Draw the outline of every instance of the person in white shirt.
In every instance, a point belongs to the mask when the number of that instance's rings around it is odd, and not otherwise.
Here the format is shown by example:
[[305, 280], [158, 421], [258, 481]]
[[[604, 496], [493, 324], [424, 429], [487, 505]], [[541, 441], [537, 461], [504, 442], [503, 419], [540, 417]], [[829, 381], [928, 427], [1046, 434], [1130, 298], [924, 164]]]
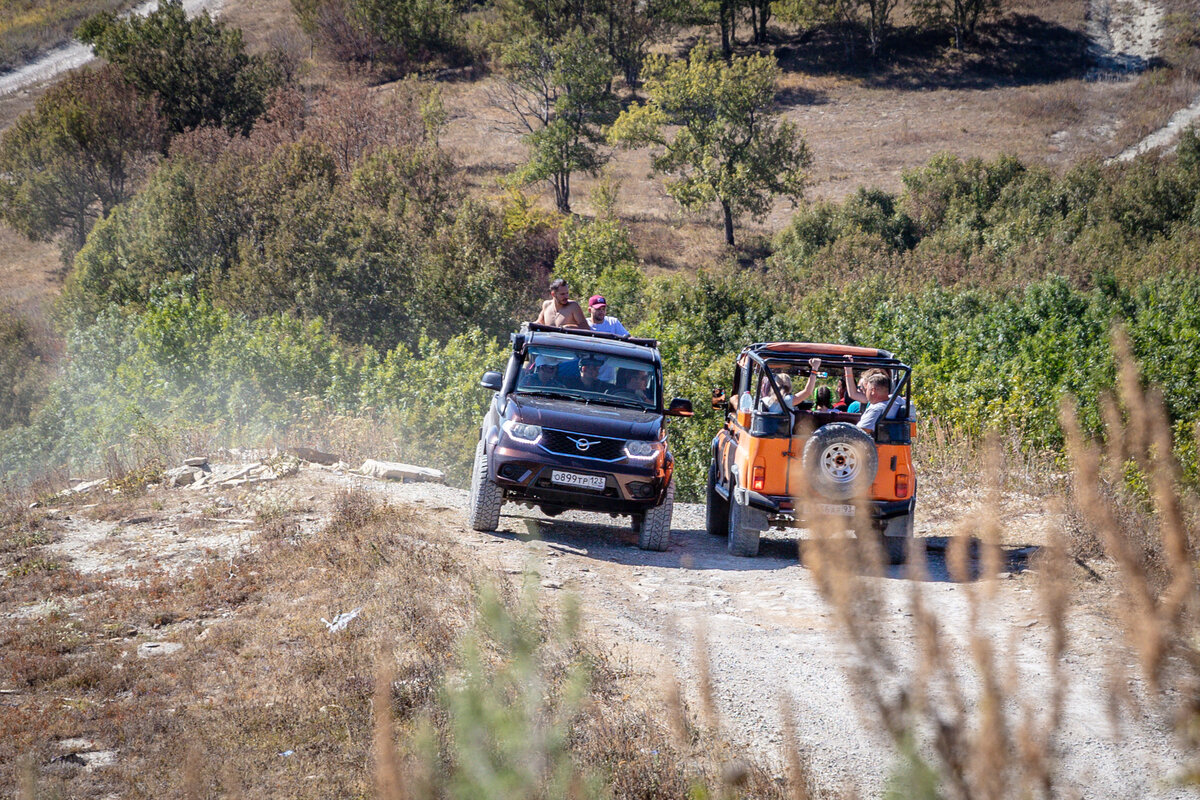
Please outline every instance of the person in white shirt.
[[[789, 409], [794, 409], [811, 396], [815, 388], [821, 364], [821, 358], [811, 358], [808, 363], [810, 369], [805, 385], [798, 394], [792, 395], [792, 376], [786, 373], [780, 373], [775, 375], [776, 382], [779, 386]], [[760, 392], [760, 406], [762, 411], [769, 413], [781, 413], [783, 408], [770, 386], [769, 382], [764, 375]]]
[[625, 336], [629, 336], [629, 333], [617, 318], [607, 315], [607, 306], [606, 299], [599, 295], [592, 295], [588, 301], [589, 311], [588, 323], [591, 329], [595, 331]]
[[[878, 371], [867, 374], [863, 380], [863, 392], [865, 396], [862, 401], [866, 403], [865, 407], [857, 424], [859, 428], [869, 433], [874, 432], [877, 422], [881, 419], [890, 396], [890, 380], [887, 374], [882, 371]], [[906, 410], [905, 399], [898, 396], [889, 414], [889, 418], [900, 418]]]

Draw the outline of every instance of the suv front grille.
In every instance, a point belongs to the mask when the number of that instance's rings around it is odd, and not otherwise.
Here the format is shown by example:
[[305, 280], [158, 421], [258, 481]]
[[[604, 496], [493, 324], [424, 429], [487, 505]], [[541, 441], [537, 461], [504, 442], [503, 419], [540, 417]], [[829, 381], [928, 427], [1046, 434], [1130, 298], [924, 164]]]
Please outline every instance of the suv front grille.
[[[541, 446], [549, 452], [583, 458], [605, 461], [616, 461], [624, 457], [624, 440], [543, 428], [543, 438]], [[580, 442], [586, 446], [580, 447]]]

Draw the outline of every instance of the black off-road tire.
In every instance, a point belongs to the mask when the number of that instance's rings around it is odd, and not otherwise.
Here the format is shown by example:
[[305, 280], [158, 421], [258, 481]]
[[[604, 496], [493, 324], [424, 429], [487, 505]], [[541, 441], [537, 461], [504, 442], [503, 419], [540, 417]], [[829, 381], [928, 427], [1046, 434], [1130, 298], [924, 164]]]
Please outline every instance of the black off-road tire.
[[729, 501], [720, 495], [716, 488], [718, 470], [715, 462], [710, 465], [707, 488], [705, 521], [707, 532], [713, 536], [724, 537], [729, 536]]
[[802, 452], [802, 463], [809, 486], [815, 493], [829, 499], [843, 501], [865, 494], [874, 480], [878, 467], [878, 456], [873, 439], [866, 433], [850, 423], [838, 422], [818, 428], [807, 441]]
[[488, 478], [488, 465], [484, 443], [482, 439], [477, 444], [472, 472], [471, 489], [469, 508], [469, 523], [472, 529], [482, 532], [494, 532], [498, 527], [501, 509], [503, 505], [503, 490]]
[[675, 486], [673, 478], [668, 486], [664, 500], [660, 505], [646, 512], [642, 519], [640, 528], [637, 532], [639, 537], [638, 545], [642, 550], [665, 551], [669, 548]]
[[756, 509], [741, 505], [732, 499], [729, 503], [728, 532], [728, 550], [732, 555], [744, 557], [753, 557], [758, 555], [761, 531], [765, 526], [759, 527], [761, 523], [766, 522], [762, 518], [764, 514]]
[[886, 556], [890, 565], [898, 565], [906, 562], [909, 545], [913, 538], [913, 518], [911, 514], [888, 519], [880, 535]]

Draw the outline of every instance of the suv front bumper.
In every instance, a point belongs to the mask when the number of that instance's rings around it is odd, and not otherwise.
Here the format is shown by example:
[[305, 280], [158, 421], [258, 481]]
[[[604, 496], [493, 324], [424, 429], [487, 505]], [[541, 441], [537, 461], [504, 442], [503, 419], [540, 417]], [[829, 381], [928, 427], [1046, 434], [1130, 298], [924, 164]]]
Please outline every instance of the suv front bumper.
[[[662, 503], [673, 468], [673, 460], [669, 453], [651, 461], [639, 462], [628, 459], [616, 462], [603, 462], [557, 454], [552, 455], [534, 445], [523, 445], [502, 436], [489, 453], [489, 477], [504, 490], [507, 499], [523, 500], [566, 508], [626, 515], [644, 513]], [[595, 489], [564, 485], [554, 480], [553, 472], [604, 479], [603, 489]]]

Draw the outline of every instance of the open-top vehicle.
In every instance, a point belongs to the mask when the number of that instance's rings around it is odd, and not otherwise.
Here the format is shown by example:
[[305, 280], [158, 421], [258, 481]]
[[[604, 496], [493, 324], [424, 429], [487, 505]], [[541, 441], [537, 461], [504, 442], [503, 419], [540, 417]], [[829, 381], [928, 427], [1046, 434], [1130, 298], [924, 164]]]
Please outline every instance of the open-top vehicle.
[[[916, 432], [911, 403], [911, 368], [885, 350], [845, 345], [779, 342], [754, 344], [737, 355], [731, 395], [714, 391], [713, 407], [726, 410], [726, 423], [713, 441], [707, 493], [707, 529], [712, 535], [729, 536], [728, 550], [737, 556], [756, 556], [761, 532], [773, 525], [804, 527], [815, 518], [844, 517], [849, 527], [863, 502], [892, 564], [903, 561], [912, 532], [917, 487], [910, 445]], [[792, 405], [782, 375], [795, 376], [797, 383], [806, 383], [812, 358], [821, 358], [818, 377], [835, 381], [847, 366], [856, 371], [879, 370], [888, 376], [888, 400], [872, 432], [857, 427], [861, 414], [835, 410], [817, 410], [811, 400]]]
[[482, 423], [473, 469], [469, 515], [474, 530], [495, 531], [504, 501], [517, 501], [553, 516], [571, 508], [630, 516], [642, 549], [665, 550], [668, 546], [674, 495], [674, 459], [668, 447], [667, 416], [691, 417], [692, 404], [678, 397], [663, 407], [661, 358], [655, 341], [582, 330], [557, 328], [529, 323], [511, 337], [512, 349], [505, 372], [485, 372], [480, 385], [496, 393]]

